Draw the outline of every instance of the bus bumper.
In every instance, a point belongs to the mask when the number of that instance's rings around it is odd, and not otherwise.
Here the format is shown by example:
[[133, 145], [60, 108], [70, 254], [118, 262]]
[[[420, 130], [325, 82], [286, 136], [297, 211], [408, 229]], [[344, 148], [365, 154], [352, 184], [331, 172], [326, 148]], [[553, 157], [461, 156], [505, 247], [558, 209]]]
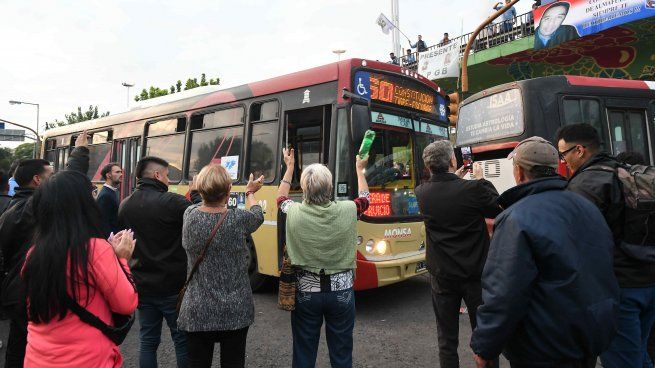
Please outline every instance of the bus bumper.
[[399, 282], [415, 276], [427, 273], [425, 262], [425, 251], [406, 257], [385, 261], [368, 261], [358, 250], [357, 255], [357, 263], [356, 276], [354, 286], [355, 290], [363, 290], [375, 288]]

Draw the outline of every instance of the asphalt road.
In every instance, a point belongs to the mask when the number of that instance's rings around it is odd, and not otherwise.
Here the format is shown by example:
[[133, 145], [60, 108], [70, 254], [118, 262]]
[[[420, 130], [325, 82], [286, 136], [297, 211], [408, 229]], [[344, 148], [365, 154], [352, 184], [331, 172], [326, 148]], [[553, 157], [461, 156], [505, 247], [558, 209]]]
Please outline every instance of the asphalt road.
[[[438, 367], [436, 326], [431, 304], [429, 279], [425, 276], [420, 276], [411, 280], [379, 289], [359, 292], [356, 294], [357, 316], [354, 334], [354, 367]], [[246, 362], [248, 367], [290, 367], [292, 354], [290, 319], [289, 313], [276, 309], [277, 295], [272, 287], [268, 290], [255, 294], [256, 319], [249, 331]], [[461, 315], [460, 320], [460, 359], [462, 368], [475, 367], [469, 345], [471, 331], [467, 315]], [[125, 362], [125, 367], [138, 367], [138, 321], [121, 347]], [[174, 349], [167, 329], [165, 326], [158, 357], [160, 367], [175, 367]], [[329, 367], [329, 360], [323, 332], [316, 367]], [[0, 324], [0, 339], [6, 341], [8, 325], [5, 321]], [[218, 367], [218, 345], [213, 365]], [[508, 367], [507, 362], [501, 362], [501, 367]], [[4, 357], [4, 346], [0, 352]], [[5, 359], [0, 359], [3, 367]]]

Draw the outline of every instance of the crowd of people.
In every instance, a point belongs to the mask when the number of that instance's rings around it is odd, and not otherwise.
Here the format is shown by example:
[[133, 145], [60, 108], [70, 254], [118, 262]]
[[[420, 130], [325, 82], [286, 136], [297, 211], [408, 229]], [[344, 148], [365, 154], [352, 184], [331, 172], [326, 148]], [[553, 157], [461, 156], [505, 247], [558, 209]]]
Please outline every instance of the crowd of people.
[[[599, 357], [605, 368], [652, 367], [652, 359], [648, 353], [648, 340], [655, 321], [655, 261], [652, 248], [647, 246], [653, 226], [646, 216], [637, 221], [619, 174], [625, 176], [627, 163], [644, 164], [637, 154], [623, 154], [617, 159], [602, 152], [598, 133], [589, 123], [561, 127], [556, 136], [557, 147], [541, 137], [528, 138], [519, 143], [510, 155], [516, 186], [499, 195], [493, 185], [484, 179], [481, 166], [474, 163], [472, 175], [476, 180], [465, 180], [466, 169], [458, 168], [453, 149], [449, 141], [434, 142], [424, 149], [423, 158], [432, 175], [429, 181], [416, 188], [417, 199], [425, 220], [427, 239], [426, 261], [431, 277], [433, 304], [437, 322], [440, 367], [459, 367], [458, 344], [458, 309], [462, 300], [467, 305], [473, 332], [470, 344], [478, 367], [495, 367], [502, 352], [512, 367], [594, 367]], [[565, 162], [572, 175], [568, 181], [557, 173], [560, 162]], [[490, 239], [485, 223], [485, 218], [495, 218], [493, 234]]]
[[[3, 265], [2, 308], [11, 321], [4, 367], [120, 367], [123, 362], [119, 346], [137, 318], [139, 322], [139, 367], [158, 367], [157, 354], [164, 319], [172, 335], [178, 367], [211, 367], [215, 344], [220, 344], [221, 367], [245, 367], [248, 328], [254, 321], [254, 303], [248, 275], [249, 238], [264, 222], [264, 213], [255, 196], [265, 179], [251, 175], [246, 186], [247, 209], [227, 208], [233, 180], [223, 166], [212, 164], [205, 166], [190, 184], [189, 198], [168, 191], [169, 164], [161, 158], [146, 156], [136, 164], [137, 189], [121, 202], [118, 190], [123, 172], [118, 163], [109, 163], [101, 170], [105, 183], [99, 194], [87, 176], [89, 156], [86, 133], [78, 137], [65, 170], [55, 174], [49, 161], [38, 159], [21, 160], [10, 174], [17, 184], [13, 198], [9, 196], [9, 174], [0, 173], [0, 189], [10, 200], [0, 219], [0, 234]], [[649, 231], [648, 224], [625, 224], [629, 209], [618, 169], [643, 162], [643, 157], [624, 153], [617, 159], [602, 152], [598, 133], [589, 123], [560, 127], [555, 145], [540, 137], [525, 138], [510, 154], [516, 186], [499, 195], [477, 162], [472, 167], [473, 180], [463, 180], [469, 169], [458, 166], [453, 146], [447, 139], [430, 143], [422, 153], [431, 177], [416, 188], [418, 204], [426, 226], [426, 262], [431, 278], [432, 305], [436, 316], [440, 367], [458, 367], [459, 312], [462, 301], [466, 304], [473, 332], [470, 344], [477, 367], [496, 367], [502, 353], [513, 367], [594, 367], [598, 358], [608, 368], [653, 366], [646, 347], [655, 319], [655, 264], [651, 249], [634, 244], [633, 237]], [[332, 367], [353, 367], [353, 331], [355, 319], [354, 273], [356, 261], [357, 221], [369, 206], [369, 187], [364, 173], [368, 158], [355, 157], [358, 197], [351, 201], [333, 201], [333, 174], [320, 163], [303, 168], [299, 180], [303, 202], [293, 201], [289, 195], [296, 169], [294, 149], [282, 150], [285, 169], [279, 185], [277, 203], [281, 222], [285, 222], [283, 245], [295, 279], [289, 306], [293, 349], [292, 367], [315, 367], [323, 322]], [[572, 175], [568, 180], [558, 174], [559, 163], [565, 162]], [[495, 219], [493, 234], [489, 234], [485, 219]]]
[[[21, 160], [11, 172], [17, 184], [14, 196], [8, 196], [9, 176], [0, 172], [1, 205], [8, 204], [0, 219], [0, 235], [3, 265], [2, 308], [11, 321], [4, 367], [121, 367], [123, 362], [119, 347], [137, 317], [139, 324], [139, 367], [158, 367], [157, 350], [161, 340], [162, 322], [166, 321], [174, 343], [177, 367], [211, 367], [215, 343], [220, 343], [220, 362], [222, 367], [245, 367], [247, 329], [254, 321], [254, 304], [249, 279], [249, 237], [264, 221], [263, 211], [255, 196], [264, 183], [264, 177], [251, 177], [246, 186], [247, 209], [228, 209], [227, 204], [233, 181], [223, 166], [211, 164], [203, 168], [190, 185], [190, 198], [168, 191], [169, 163], [160, 158], [148, 156], [140, 159], [135, 168], [137, 184], [134, 192], [120, 202], [119, 187], [124, 172], [118, 163], [109, 163], [100, 171], [105, 182], [99, 193], [87, 176], [89, 156], [86, 132], [79, 136], [64, 171], [55, 174], [49, 162], [41, 159]], [[353, 286], [357, 219], [368, 207], [368, 188], [363, 172], [367, 159], [356, 158], [360, 197], [352, 201], [333, 202], [332, 173], [322, 165], [311, 165], [302, 171], [300, 182], [304, 201], [298, 204], [289, 199], [289, 191], [295, 168], [294, 150], [285, 151], [286, 173], [280, 183], [278, 204], [286, 219], [286, 248], [296, 273], [297, 301], [291, 315], [294, 367], [311, 367], [315, 365], [321, 327], [325, 319], [331, 363], [336, 367], [352, 367], [352, 335], [355, 313]]]

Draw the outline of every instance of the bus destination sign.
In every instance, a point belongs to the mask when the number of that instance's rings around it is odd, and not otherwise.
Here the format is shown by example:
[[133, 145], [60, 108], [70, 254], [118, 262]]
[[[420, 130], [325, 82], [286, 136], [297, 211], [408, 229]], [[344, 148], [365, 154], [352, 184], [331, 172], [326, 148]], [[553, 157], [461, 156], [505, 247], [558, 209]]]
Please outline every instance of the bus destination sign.
[[436, 92], [426, 87], [421, 86], [411, 80], [401, 77], [375, 73], [359, 71], [355, 76], [354, 86], [353, 90], [359, 95], [369, 100], [382, 102], [423, 111], [429, 113], [437, 113], [439, 108], [435, 104], [435, 100]]
[[460, 109], [457, 130], [457, 146], [473, 144], [520, 135], [523, 131], [524, 122], [523, 119], [523, 106], [519, 89], [511, 89], [505, 91], [490, 95], [464, 105]]

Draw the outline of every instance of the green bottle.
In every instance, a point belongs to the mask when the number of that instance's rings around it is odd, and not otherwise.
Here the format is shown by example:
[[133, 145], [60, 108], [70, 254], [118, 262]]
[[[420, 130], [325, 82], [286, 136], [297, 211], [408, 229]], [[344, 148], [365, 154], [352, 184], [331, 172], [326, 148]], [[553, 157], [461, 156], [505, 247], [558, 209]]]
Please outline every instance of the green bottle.
[[362, 159], [368, 156], [370, 150], [376, 135], [375, 131], [371, 130], [367, 130], [362, 141], [359, 151], [359, 155]]

